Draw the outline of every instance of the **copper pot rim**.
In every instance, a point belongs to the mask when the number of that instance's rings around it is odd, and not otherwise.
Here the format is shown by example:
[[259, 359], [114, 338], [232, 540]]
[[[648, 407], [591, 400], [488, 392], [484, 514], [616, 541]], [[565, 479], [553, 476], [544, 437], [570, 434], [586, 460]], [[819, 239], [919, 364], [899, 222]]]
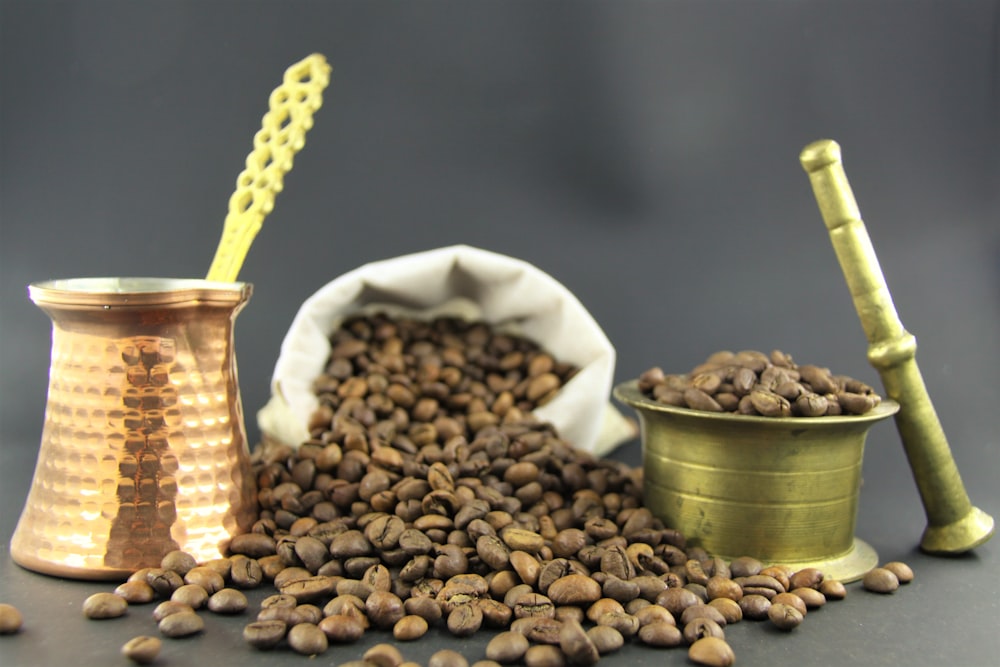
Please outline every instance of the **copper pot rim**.
[[243, 282], [219, 282], [200, 279], [187, 279], [137, 276], [133, 277], [87, 277], [38, 281], [28, 284], [29, 298], [37, 304], [44, 304], [102, 308], [117, 307], [142, 307], [192, 303], [238, 304], [247, 300], [252, 292], [252, 284]]
[[705, 422], [778, 427], [784, 428], [791, 427], [798, 429], [822, 429], [837, 425], [860, 424], [876, 422], [896, 414], [901, 406], [895, 401], [885, 398], [869, 412], [859, 415], [836, 415], [817, 417], [769, 417], [704, 411], [664, 404], [650, 398], [638, 389], [638, 379], [632, 379], [616, 385], [613, 390], [614, 397], [619, 401], [633, 408], [693, 420], [699, 420]]

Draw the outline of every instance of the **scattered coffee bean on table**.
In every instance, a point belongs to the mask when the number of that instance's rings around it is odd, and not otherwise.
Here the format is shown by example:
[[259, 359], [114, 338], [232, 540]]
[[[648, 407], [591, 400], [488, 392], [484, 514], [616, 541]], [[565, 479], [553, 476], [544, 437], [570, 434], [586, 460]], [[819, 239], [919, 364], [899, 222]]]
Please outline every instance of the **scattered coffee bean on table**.
[[20, 611], [13, 605], [6, 603], [0, 603], [0, 634], [13, 634], [19, 632], [23, 625], [23, 617]]
[[881, 398], [871, 386], [848, 376], [832, 374], [828, 368], [811, 365], [797, 365], [788, 354], [776, 349], [768, 355], [753, 349], [738, 352], [722, 351], [714, 353], [704, 362], [685, 374], [665, 374], [659, 366], [648, 369], [638, 378], [639, 391], [663, 404], [705, 411], [772, 417], [816, 417], [845, 414], [865, 414], [881, 403]]
[[[370, 632], [383, 632], [402, 642], [417, 640], [436, 628], [458, 638], [485, 631], [495, 633], [478, 667], [518, 661], [532, 667], [592, 664], [630, 641], [661, 648], [687, 645], [693, 663], [729, 666], [735, 657], [724, 639], [727, 624], [767, 620], [788, 631], [802, 622], [806, 609], [846, 596], [846, 587], [811, 567], [797, 571], [745, 557], [726, 562], [691, 544], [642, 505], [642, 470], [580, 451], [532, 412], [550, 399], [578, 371], [526, 339], [495, 331], [485, 323], [442, 318], [427, 322], [376, 314], [348, 318], [333, 336], [326, 371], [313, 383], [320, 406], [309, 421], [310, 439], [296, 447], [265, 440], [251, 453], [260, 515], [250, 531], [231, 540], [227, 557], [201, 564], [179, 550], [129, 579], [147, 585], [160, 602], [151, 615], [165, 637], [179, 637], [203, 631], [204, 622], [192, 606], [203, 604], [216, 613], [244, 613], [244, 590], [267, 585], [275, 588], [242, 630], [249, 647], [319, 656], [333, 644], [351, 644]], [[795, 366], [786, 354], [715, 356], [690, 376], [688, 386], [715, 400], [719, 394], [774, 390], [788, 379], [817, 394], [857, 393], [876, 404], [878, 399], [863, 386], [812, 367]], [[347, 665], [408, 666], [397, 647], [381, 643]], [[95, 616], [128, 608], [124, 598], [108, 593], [84, 604]], [[431, 655], [427, 667], [468, 667], [469, 661], [458, 651], [443, 649]], [[642, 380], [648, 390], [673, 382], [649, 371]]]
[[159, 638], [151, 636], [139, 636], [130, 640], [123, 645], [121, 649], [122, 655], [134, 662], [138, 664], [147, 664], [151, 663], [156, 659], [160, 652], [163, 644]]

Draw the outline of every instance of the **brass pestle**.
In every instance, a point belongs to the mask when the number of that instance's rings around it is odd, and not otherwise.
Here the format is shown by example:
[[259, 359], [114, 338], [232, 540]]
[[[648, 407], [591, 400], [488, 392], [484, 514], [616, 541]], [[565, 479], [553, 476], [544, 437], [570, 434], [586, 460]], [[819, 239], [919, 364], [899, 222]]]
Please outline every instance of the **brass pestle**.
[[986, 542], [994, 533], [994, 518], [971, 504], [915, 359], [917, 345], [915, 337], [903, 328], [842, 165], [840, 145], [831, 140], [819, 140], [805, 147], [800, 154], [801, 164], [809, 176], [813, 190], [868, 341], [868, 360], [878, 371], [888, 396], [901, 406], [894, 419], [929, 522], [919, 544], [925, 552], [942, 555], [964, 553]]

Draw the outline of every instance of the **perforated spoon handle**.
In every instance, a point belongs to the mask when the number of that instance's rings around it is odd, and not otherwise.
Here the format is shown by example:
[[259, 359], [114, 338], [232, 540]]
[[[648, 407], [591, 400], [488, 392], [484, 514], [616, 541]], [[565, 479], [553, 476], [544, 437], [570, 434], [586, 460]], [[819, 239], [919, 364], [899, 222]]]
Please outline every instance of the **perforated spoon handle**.
[[235, 282], [250, 247], [264, 220], [273, 208], [276, 195], [282, 190], [284, 177], [292, 168], [294, 155], [304, 146], [306, 132], [313, 126], [313, 113], [322, 106], [322, 92], [328, 84], [330, 68], [323, 55], [313, 54], [287, 68], [282, 83], [270, 95], [268, 112], [264, 115], [261, 128], [254, 137], [252, 152], [246, 157], [246, 167], [237, 178], [236, 188], [229, 200], [229, 207], [221, 238], [207, 276], [208, 281]]

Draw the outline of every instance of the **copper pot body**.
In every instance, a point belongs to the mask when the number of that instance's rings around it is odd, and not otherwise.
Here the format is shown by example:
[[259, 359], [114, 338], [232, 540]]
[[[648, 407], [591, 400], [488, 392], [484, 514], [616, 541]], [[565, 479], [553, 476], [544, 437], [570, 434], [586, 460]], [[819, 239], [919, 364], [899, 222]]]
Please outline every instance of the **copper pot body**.
[[234, 350], [234, 320], [253, 292], [250, 284], [152, 278], [86, 278], [30, 284], [29, 297], [52, 319], [52, 348], [46, 408], [39, 453], [32, 484], [10, 545], [13, 560], [25, 568], [56, 576], [85, 579], [122, 579], [142, 567], [157, 567], [166, 553], [180, 548], [202, 561], [221, 556], [232, 536], [248, 530], [255, 518], [255, 499]]
[[751, 556], [769, 564], [821, 568], [828, 577], [852, 582], [877, 564], [877, 555], [872, 547], [855, 536], [864, 447], [869, 428], [898, 411], [898, 404], [886, 400], [866, 415], [773, 418], [701, 411], [664, 405], [640, 393], [635, 380], [615, 387], [615, 398], [637, 410], [641, 426], [644, 502], [669, 527], [679, 530], [694, 545], [701, 546], [712, 555], [727, 558]]

